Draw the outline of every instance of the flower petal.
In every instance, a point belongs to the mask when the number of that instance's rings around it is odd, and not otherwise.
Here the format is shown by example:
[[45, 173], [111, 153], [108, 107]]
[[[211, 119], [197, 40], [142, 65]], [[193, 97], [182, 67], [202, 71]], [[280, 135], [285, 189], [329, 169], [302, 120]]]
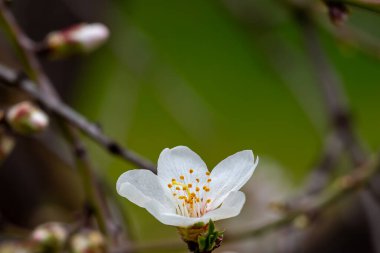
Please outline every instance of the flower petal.
[[245, 150], [228, 157], [222, 161], [212, 170], [211, 175], [212, 181], [210, 184], [210, 188], [211, 190], [208, 196], [213, 200], [209, 208], [211, 210], [217, 207], [222, 203], [229, 193], [233, 191], [237, 191], [249, 180], [253, 173], [259, 161], [258, 156], [255, 161], [253, 153], [251, 150]]
[[[203, 161], [197, 154], [187, 147], [183, 146], [178, 146], [171, 149], [165, 148], [161, 153], [158, 160], [157, 174], [163, 181], [169, 183], [172, 178], [179, 179], [182, 174], [186, 178], [190, 177], [193, 178], [198, 178], [202, 181], [206, 179], [207, 166]], [[193, 171], [190, 173], [190, 169]]]
[[236, 216], [239, 214], [245, 202], [245, 195], [243, 192], [239, 191], [234, 191], [229, 194], [224, 201], [220, 207], [209, 212], [204, 215], [203, 218], [208, 220], [210, 219], [214, 221], [228, 218]]
[[151, 214], [158, 220], [162, 223], [166, 225], [176, 226], [179, 227], [186, 227], [194, 225], [194, 224], [199, 222], [203, 222], [206, 224], [209, 220], [209, 218], [202, 217], [198, 218], [182, 216], [175, 213], [169, 212], [161, 205], [154, 200], [153, 200], [146, 204], [146, 208], [150, 214]]
[[147, 170], [139, 169], [137, 170], [131, 170], [124, 173], [120, 176], [118, 180], [116, 185], [118, 193], [132, 202], [141, 207], [146, 208], [146, 204], [150, 202], [153, 199], [159, 202], [162, 206], [171, 211], [175, 213], [175, 210], [168, 193], [163, 187], [159, 178], [155, 174]]

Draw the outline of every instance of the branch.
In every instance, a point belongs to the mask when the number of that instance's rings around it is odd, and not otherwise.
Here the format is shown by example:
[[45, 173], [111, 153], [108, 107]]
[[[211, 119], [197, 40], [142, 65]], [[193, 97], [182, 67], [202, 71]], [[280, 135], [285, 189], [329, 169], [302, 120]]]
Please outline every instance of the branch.
[[341, 82], [333, 67], [330, 64], [320, 43], [314, 23], [307, 17], [307, 13], [298, 14], [298, 19], [306, 45], [307, 50], [315, 75], [318, 85], [319, 85], [326, 103], [326, 109], [329, 114], [332, 125], [334, 129], [343, 142], [344, 146], [349, 152], [353, 162], [357, 166], [361, 164], [365, 159], [365, 154], [354, 132], [350, 110], [347, 104], [347, 97], [343, 91]]
[[355, 49], [379, 60], [380, 56], [380, 41], [376, 37], [371, 34], [365, 32], [354, 27], [345, 26], [337, 27], [332, 26], [328, 23], [324, 22], [319, 22], [321, 27], [329, 33], [337, 40], [345, 45]]
[[73, 126], [81, 130], [84, 134], [88, 136], [101, 146], [111, 153], [122, 158], [128, 162], [130, 162], [142, 168], [155, 171], [155, 166], [150, 162], [132, 151], [122, 147], [119, 143], [104, 134], [96, 124], [90, 122], [84, 117], [65, 104], [60, 101], [53, 101], [39, 91], [34, 83], [34, 82], [20, 76], [17, 72], [6, 67], [0, 64], [0, 81], [6, 86], [20, 89], [47, 109], [64, 120], [68, 122]]
[[53, 99], [57, 97], [57, 94], [54, 89], [50, 84], [49, 80], [42, 69], [42, 68], [34, 54], [34, 42], [29, 39], [23, 32], [19, 26], [13, 15], [9, 9], [5, 0], [0, 0], [0, 20], [2, 24], [4, 29], [10, 38], [12, 43], [19, 55], [24, 66], [25, 66], [26, 72], [30, 77], [34, 81], [40, 86], [43, 92], [50, 95], [50, 99]]
[[345, 4], [349, 6], [355, 7], [361, 9], [373, 12], [377, 14], [380, 14], [380, 9], [378, 6], [380, 5], [377, 3], [366, 3], [356, 0], [324, 0], [324, 2], [329, 3], [338, 3]]
[[[26, 82], [35, 95], [43, 97], [45, 102], [53, 107], [58, 106], [62, 103], [60, 98], [49, 79], [45, 73], [35, 53], [36, 46], [22, 30], [19, 26], [12, 13], [9, 9], [5, 0], [0, 0], [0, 20], [3, 24], [6, 31], [10, 37], [19, 54], [27, 73], [34, 82]], [[95, 179], [94, 170], [90, 161], [87, 155], [86, 149], [79, 136], [78, 129], [74, 127], [64, 120], [62, 126], [68, 140], [73, 147], [75, 158], [86, 195], [87, 204], [89, 204], [92, 212], [88, 213], [86, 205], [84, 209], [86, 215], [94, 215], [101, 231], [105, 234], [108, 234], [107, 225], [106, 209], [107, 205], [101, 199], [102, 194], [97, 187]], [[109, 146], [114, 149], [129, 158], [134, 158], [136, 157], [120, 149], [118, 145]], [[9, 81], [18, 81], [17, 73], [13, 73], [8, 72]], [[112, 220], [112, 223], [117, 224], [117, 221]], [[5, 72], [10, 70], [4, 68]], [[103, 142], [108, 140], [103, 138]]]

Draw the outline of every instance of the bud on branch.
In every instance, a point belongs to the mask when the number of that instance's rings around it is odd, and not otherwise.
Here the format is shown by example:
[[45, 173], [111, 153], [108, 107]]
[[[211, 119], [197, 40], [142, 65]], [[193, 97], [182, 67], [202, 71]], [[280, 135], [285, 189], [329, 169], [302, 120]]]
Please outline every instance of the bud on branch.
[[46, 49], [49, 55], [53, 58], [61, 58], [78, 53], [88, 53], [93, 51], [99, 47], [107, 40], [109, 36], [109, 32], [108, 28], [104, 25], [100, 23], [89, 24], [83, 23], [68, 28], [60, 31], [55, 31], [48, 34], [46, 38]]
[[35, 106], [31, 103], [26, 101], [27, 102], [22, 102], [11, 107], [6, 113], [5, 117], [6, 121], [13, 130], [18, 133], [23, 134], [31, 134], [43, 131], [47, 127], [49, 123], [49, 119], [47, 115], [41, 110]]

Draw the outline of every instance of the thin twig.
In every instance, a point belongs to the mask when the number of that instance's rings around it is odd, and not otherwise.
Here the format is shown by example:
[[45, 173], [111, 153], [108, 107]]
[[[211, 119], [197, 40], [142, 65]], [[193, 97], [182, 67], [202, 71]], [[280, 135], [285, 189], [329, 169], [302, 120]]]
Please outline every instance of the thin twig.
[[373, 12], [377, 14], [380, 14], [380, 8], [377, 7], [376, 4], [364, 3], [364, 2], [348, 0], [324, 0], [324, 2], [335, 3], [340, 3], [344, 4], [364, 10]]
[[128, 162], [130, 162], [142, 168], [155, 171], [155, 166], [149, 161], [143, 158], [134, 152], [123, 147], [114, 140], [104, 134], [96, 124], [90, 122], [83, 116], [65, 104], [60, 101], [48, 99], [45, 94], [43, 94], [38, 90], [33, 82], [25, 78], [20, 78], [20, 75], [15, 71], [0, 64], [0, 80], [3, 84], [20, 89], [38, 102], [50, 111], [79, 129], [86, 135], [88, 136], [111, 153], [122, 158]]
[[343, 91], [341, 81], [328, 61], [327, 57], [320, 44], [314, 23], [305, 13], [302, 13], [297, 16], [305, 41], [308, 55], [315, 73], [316, 80], [319, 85], [325, 100], [326, 108], [333, 126], [348, 152], [349, 152], [354, 164], [359, 165], [365, 161], [365, 154], [355, 134], [353, 129], [351, 115], [347, 103], [347, 98]]
[[9, 9], [5, 0], [0, 0], [0, 20], [2, 24], [4, 29], [9, 36], [19, 55], [29, 77], [39, 85], [43, 93], [49, 94], [49, 99], [56, 99], [57, 95], [53, 87], [49, 84], [50, 82], [48, 78], [44, 73], [41, 66], [38, 61], [33, 52], [34, 44], [23, 32], [19, 26], [13, 15]]
[[348, 25], [337, 27], [330, 24], [326, 22], [319, 22], [320, 26], [334, 37], [339, 42], [356, 50], [364, 53], [369, 56], [374, 57], [378, 60], [380, 57], [380, 41], [376, 37], [371, 34], [367, 33], [364, 31]]
[[[35, 81], [34, 88], [38, 86], [40, 89], [35, 88], [38, 93], [44, 94], [45, 99], [51, 103], [55, 103], [60, 101], [60, 98], [58, 94], [55, 90], [49, 79], [43, 70], [41, 65], [33, 49], [34, 44], [22, 30], [19, 26], [12, 13], [8, 8], [7, 4], [4, 0], [0, 0], [0, 20], [2, 21], [4, 28], [10, 37], [18, 52], [25, 68], [30, 77]], [[89, 189], [85, 189], [87, 200], [93, 206], [91, 206], [94, 210], [97, 221], [100, 228], [103, 233], [108, 234], [105, 226], [106, 222], [101, 201], [98, 198], [96, 190]], [[93, 170], [85, 153], [81, 157], [75, 152], [76, 156], [75, 157], [82, 170], [81, 178], [85, 187], [94, 187], [88, 183], [93, 183], [93, 178], [91, 173]], [[76, 129], [64, 122], [62, 125], [67, 133], [68, 139], [73, 143], [81, 146], [85, 151], [83, 143], [82, 144]]]

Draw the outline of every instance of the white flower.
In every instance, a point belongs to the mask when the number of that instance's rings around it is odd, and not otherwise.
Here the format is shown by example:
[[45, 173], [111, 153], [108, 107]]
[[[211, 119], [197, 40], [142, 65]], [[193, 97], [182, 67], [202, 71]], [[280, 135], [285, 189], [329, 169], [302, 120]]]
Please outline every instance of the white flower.
[[245, 201], [245, 194], [239, 190], [251, 177], [258, 163], [259, 159], [254, 157], [252, 151], [248, 150], [239, 152], [227, 158], [218, 164], [210, 174], [206, 165], [198, 155], [188, 148], [183, 146], [179, 146], [171, 149], [164, 149], [159, 156], [158, 162], [157, 175], [147, 170], [131, 170], [126, 172], [120, 176], [117, 182], [117, 189], [118, 193], [132, 202], [145, 209], [161, 222], [165, 224], [181, 227], [187, 227], [200, 222], [207, 223], [210, 219], [214, 221], [237, 216], [240, 212]]

